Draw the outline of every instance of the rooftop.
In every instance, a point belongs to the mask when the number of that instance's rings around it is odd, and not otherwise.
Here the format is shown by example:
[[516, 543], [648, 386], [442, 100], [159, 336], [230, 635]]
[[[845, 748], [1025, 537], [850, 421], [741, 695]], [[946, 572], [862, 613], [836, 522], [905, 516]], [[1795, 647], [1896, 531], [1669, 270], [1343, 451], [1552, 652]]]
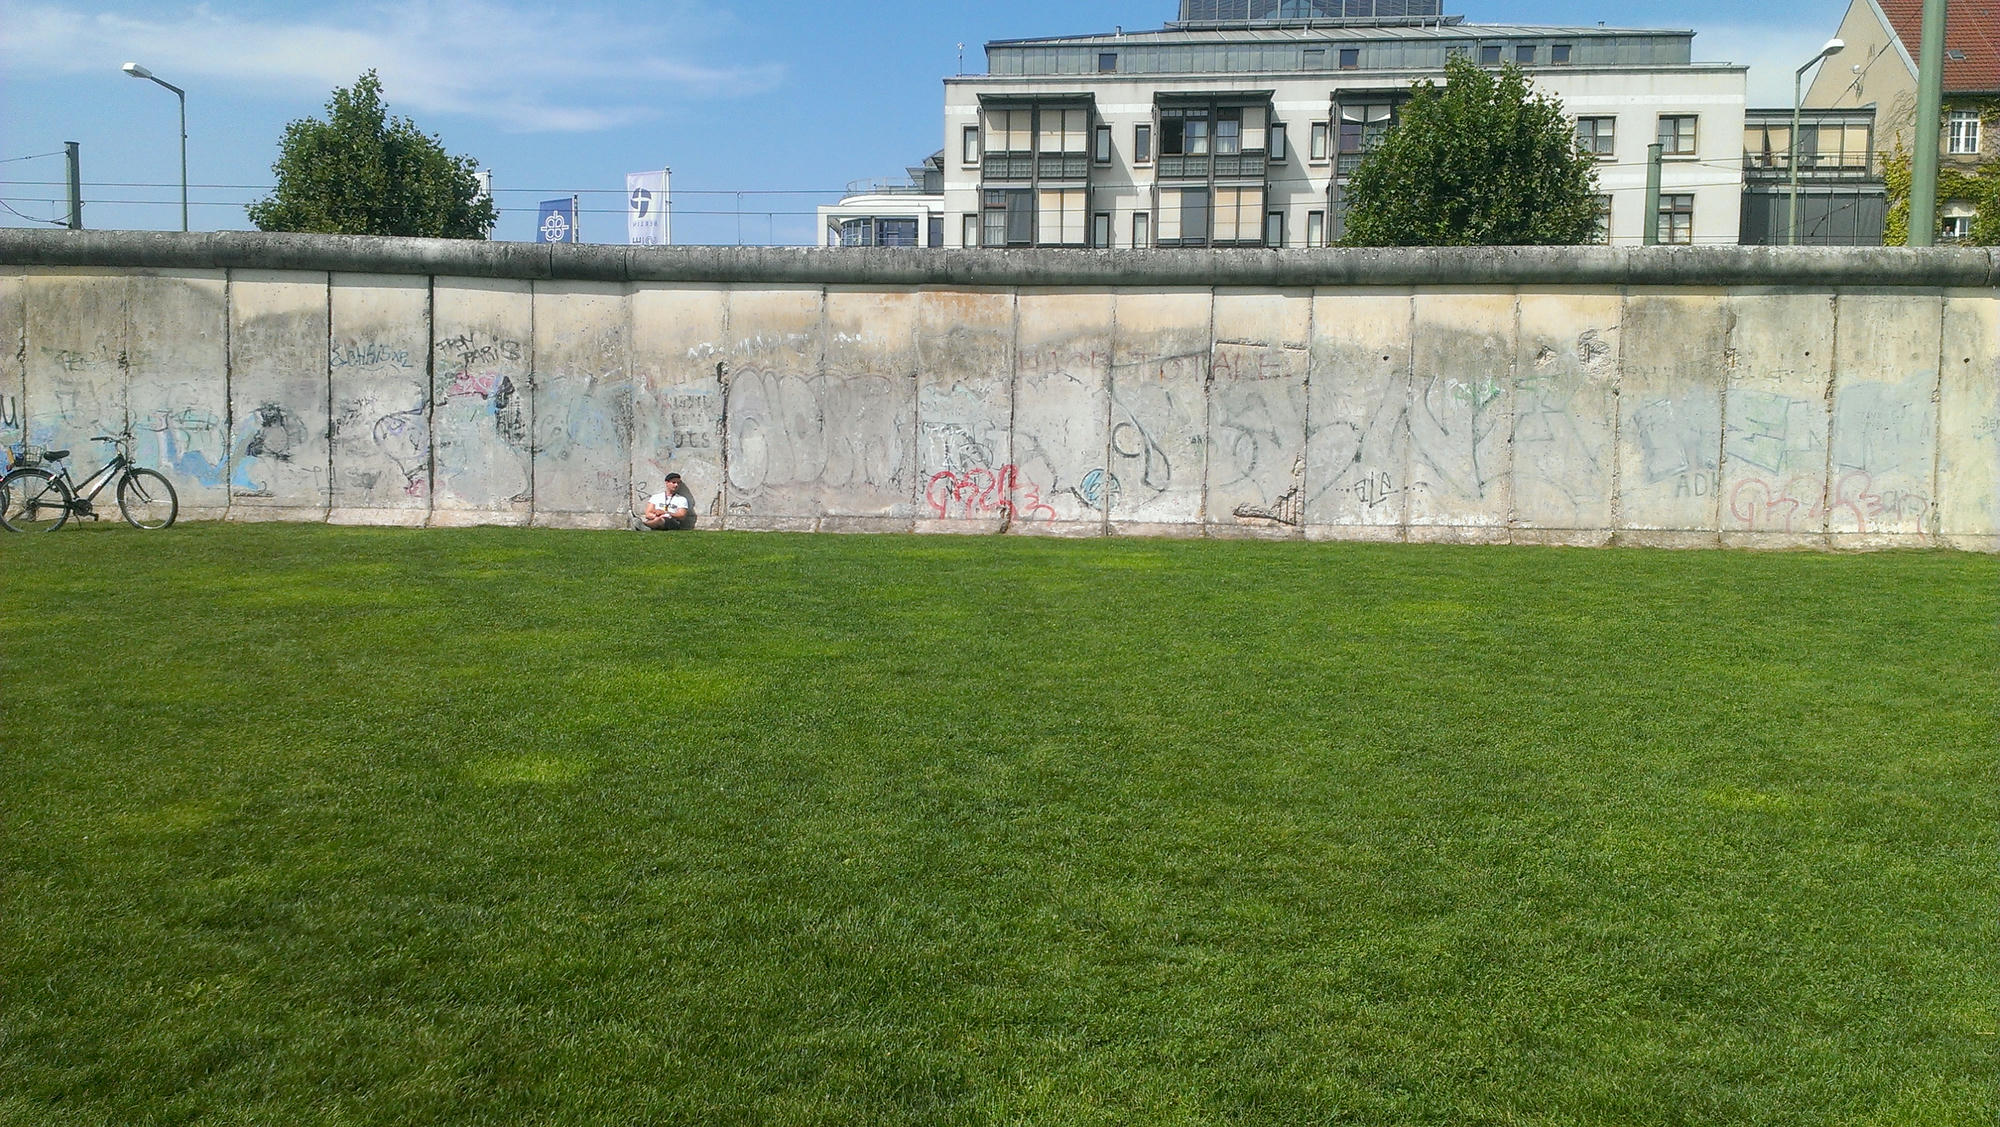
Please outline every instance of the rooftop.
[[[1991, 0], [1947, 0], [1945, 37], [1946, 55], [1943, 68], [1943, 89], [1948, 93], [1987, 93], [2000, 91], [2000, 8]], [[1921, 44], [1923, 0], [1876, 0], [1913, 61], [1917, 59]]]

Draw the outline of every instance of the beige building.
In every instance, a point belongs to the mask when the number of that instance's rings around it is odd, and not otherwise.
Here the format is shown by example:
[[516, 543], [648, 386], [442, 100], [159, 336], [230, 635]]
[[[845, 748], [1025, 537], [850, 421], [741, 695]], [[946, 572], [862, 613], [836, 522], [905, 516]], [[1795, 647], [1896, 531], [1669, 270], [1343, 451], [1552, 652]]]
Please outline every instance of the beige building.
[[[1462, 53], [1485, 65], [1517, 64], [1575, 115], [1580, 135], [1598, 152], [1609, 243], [1639, 244], [1651, 222], [1666, 243], [1732, 244], [1739, 236], [1746, 67], [1692, 61], [1693, 31], [1471, 24], [1442, 13], [1438, 0], [1182, 0], [1181, 19], [1156, 30], [987, 43], [988, 74], [946, 78], [943, 212], [946, 246], [1215, 247], [1324, 246], [1340, 238], [1344, 183], [1373, 139], [1388, 128], [1415, 82], [1441, 76], [1447, 56]], [[1663, 143], [1662, 193], [1658, 213], [1646, 215], [1647, 148]]]

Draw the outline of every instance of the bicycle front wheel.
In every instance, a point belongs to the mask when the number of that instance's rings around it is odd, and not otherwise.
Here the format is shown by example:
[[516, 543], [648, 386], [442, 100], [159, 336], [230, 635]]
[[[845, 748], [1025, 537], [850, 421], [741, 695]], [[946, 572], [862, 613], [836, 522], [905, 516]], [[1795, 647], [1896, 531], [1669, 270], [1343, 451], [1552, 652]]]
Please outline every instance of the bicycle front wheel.
[[8, 474], [0, 485], [0, 524], [9, 530], [21, 532], [54, 531], [66, 523], [70, 515], [71, 492], [63, 482], [40, 468], [19, 468]]
[[135, 468], [128, 471], [119, 483], [117, 494], [119, 506], [127, 522], [140, 529], [162, 529], [171, 525], [177, 516], [177, 496], [170, 482], [162, 474], [149, 469]]

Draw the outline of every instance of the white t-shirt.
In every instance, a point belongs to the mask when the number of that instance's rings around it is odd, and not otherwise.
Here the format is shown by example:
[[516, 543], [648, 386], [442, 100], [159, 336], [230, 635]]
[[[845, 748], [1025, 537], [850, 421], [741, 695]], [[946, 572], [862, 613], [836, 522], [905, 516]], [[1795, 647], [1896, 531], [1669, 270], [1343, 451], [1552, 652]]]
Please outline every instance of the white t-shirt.
[[649, 500], [650, 505], [666, 512], [669, 517], [677, 519], [686, 515], [690, 508], [687, 496], [678, 493], [668, 494], [663, 492], [654, 494]]

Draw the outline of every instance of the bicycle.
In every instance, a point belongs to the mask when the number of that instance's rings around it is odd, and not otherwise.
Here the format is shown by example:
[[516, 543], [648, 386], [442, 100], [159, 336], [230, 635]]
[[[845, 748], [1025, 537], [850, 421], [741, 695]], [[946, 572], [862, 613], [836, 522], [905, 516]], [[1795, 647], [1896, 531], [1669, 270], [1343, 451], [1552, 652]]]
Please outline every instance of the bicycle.
[[115, 481], [119, 509], [127, 522], [139, 529], [164, 529], [174, 522], [178, 509], [177, 495], [170, 481], [157, 471], [135, 465], [130, 454], [132, 434], [128, 431], [118, 436], [94, 436], [92, 441], [114, 443], [114, 457], [79, 484], [73, 482], [66, 464], [53, 473], [46, 466], [62, 462], [70, 456], [70, 450], [50, 451], [21, 445], [15, 468], [0, 479], [0, 525], [11, 531], [53, 531], [62, 527], [73, 514], [95, 520], [101, 517], [93, 505], [96, 496]]

